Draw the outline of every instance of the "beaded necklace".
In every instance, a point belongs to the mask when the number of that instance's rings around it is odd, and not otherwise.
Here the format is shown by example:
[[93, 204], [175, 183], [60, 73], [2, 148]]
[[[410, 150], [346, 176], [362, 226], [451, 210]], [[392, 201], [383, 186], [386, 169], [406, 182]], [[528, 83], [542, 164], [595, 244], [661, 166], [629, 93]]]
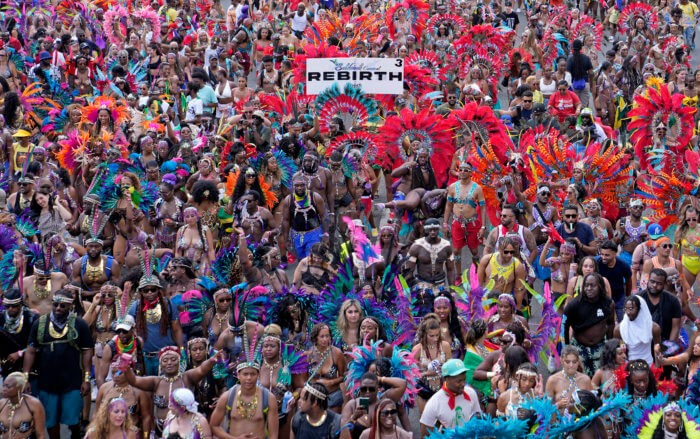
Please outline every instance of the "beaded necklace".
[[236, 407], [240, 417], [243, 419], [250, 420], [253, 418], [257, 410], [258, 402], [257, 391], [257, 387], [255, 390], [255, 396], [251, 402], [246, 402], [242, 401], [241, 396], [241, 389], [239, 388], [237, 392], [237, 396]]

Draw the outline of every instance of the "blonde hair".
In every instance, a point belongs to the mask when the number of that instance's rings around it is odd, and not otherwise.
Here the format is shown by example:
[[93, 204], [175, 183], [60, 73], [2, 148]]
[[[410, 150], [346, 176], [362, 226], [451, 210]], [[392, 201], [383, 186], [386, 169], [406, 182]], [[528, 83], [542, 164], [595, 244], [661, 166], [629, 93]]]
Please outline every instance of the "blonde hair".
[[[92, 439], [108, 439], [109, 435], [110, 425], [109, 415], [110, 411], [110, 406], [113, 400], [107, 401], [103, 400], [101, 405], [92, 419], [87, 429], [89, 438]], [[126, 406], [125, 411], [126, 411], [123, 423], [122, 422], [121, 430], [125, 432], [130, 431], [136, 431], [136, 427], [132, 419], [127, 406]]]
[[352, 306], [356, 307], [360, 313], [360, 321], [365, 315], [365, 314], [359, 301], [355, 299], [346, 299], [342, 304], [340, 309], [339, 314], [336, 320], [336, 329], [342, 338], [345, 334], [348, 327], [347, 320], [345, 316], [346, 311]]
[[[437, 329], [440, 330], [440, 324], [440, 319], [438, 315], [434, 313], [427, 313], [423, 318], [417, 330], [417, 338], [423, 349], [427, 349], [427, 339], [428, 331]], [[438, 346], [443, 340], [441, 331], [439, 332]]]

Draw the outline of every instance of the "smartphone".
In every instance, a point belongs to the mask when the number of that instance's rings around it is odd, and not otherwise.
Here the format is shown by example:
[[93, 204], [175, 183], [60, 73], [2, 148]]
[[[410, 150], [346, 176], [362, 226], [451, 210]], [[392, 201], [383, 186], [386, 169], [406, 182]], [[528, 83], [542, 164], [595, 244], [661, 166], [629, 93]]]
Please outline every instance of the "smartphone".
[[365, 397], [360, 397], [359, 396], [358, 401], [359, 406], [367, 412], [369, 412], [369, 398]]

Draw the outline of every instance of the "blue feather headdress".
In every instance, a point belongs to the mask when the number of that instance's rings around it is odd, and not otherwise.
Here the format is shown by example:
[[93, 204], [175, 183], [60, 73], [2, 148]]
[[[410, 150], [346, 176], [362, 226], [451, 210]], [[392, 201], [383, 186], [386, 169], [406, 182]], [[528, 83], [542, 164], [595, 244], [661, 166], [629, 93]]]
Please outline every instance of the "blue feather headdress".
[[629, 406], [632, 400], [629, 394], [623, 392], [619, 392], [603, 400], [603, 404], [597, 409], [583, 416], [579, 417], [569, 414], [560, 418], [558, 423], [551, 427], [549, 437], [553, 438], [564, 438], [571, 433], [584, 429], [592, 423], [595, 419], [609, 415], [618, 416], [621, 412]]
[[505, 439], [514, 439], [526, 437], [527, 429], [527, 421], [510, 419], [495, 418], [485, 415], [481, 417], [473, 417], [467, 422], [456, 428], [440, 431], [436, 429], [431, 432], [427, 439], [473, 439], [482, 438]]

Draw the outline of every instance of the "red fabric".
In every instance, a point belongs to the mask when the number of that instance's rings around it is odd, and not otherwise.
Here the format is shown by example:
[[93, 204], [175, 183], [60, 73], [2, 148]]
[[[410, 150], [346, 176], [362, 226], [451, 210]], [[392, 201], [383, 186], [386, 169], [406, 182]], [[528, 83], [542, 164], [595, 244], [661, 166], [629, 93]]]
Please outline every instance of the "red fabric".
[[[452, 243], [455, 249], [461, 249], [466, 245], [470, 250], [478, 248], [481, 242], [477, 235], [482, 226], [482, 222], [479, 218], [477, 221], [468, 224], [464, 226], [458, 221], [453, 221], [451, 227], [452, 239]], [[476, 215], [480, 215], [478, 211]]]
[[146, 302], [144, 298], [144, 305], [142, 309], [142, 311], [147, 311], [147, 310], [155, 308], [159, 303], [159, 299], [156, 299], [152, 302]]
[[566, 117], [572, 115], [576, 115], [576, 106], [580, 101], [578, 97], [574, 92], [567, 90], [563, 96], [559, 91], [555, 92], [549, 99], [549, 111], [552, 116], [557, 117], [560, 124], [564, 123]]
[[[449, 398], [448, 403], [449, 409], [454, 410], [456, 406], [456, 398], [457, 394], [454, 394], [447, 389], [446, 384], [447, 383], [443, 383], [442, 390], [447, 394]], [[465, 399], [469, 401], [471, 401], [470, 397], [466, 391], [463, 391], [462, 394]]]

